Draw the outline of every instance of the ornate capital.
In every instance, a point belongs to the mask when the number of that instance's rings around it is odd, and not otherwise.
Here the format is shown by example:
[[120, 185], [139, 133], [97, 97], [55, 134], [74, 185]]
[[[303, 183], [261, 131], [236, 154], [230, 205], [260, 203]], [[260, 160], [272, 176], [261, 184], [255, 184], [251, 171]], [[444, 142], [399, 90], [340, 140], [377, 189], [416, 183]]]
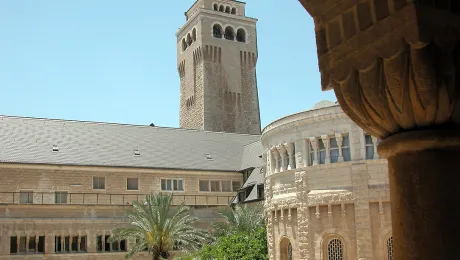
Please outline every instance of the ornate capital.
[[285, 144], [284, 143], [285, 149], [286, 149], [288, 154], [290, 155], [288, 156], [291, 156], [294, 150], [294, 143], [290, 142], [289, 142]]
[[318, 150], [318, 146], [317, 139], [316, 137], [310, 137], [309, 140], [311, 145], [315, 152], [316, 151]]
[[321, 135], [321, 140], [322, 140], [324, 145], [326, 149], [329, 147], [330, 141], [329, 136], [327, 135]]
[[314, 18], [318, 51], [319, 66], [321, 73], [323, 90], [333, 89], [344, 112], [356, 123], [372, 135], [381, 139], [397, 133], [422, 128], [446, 125], [460, 126], [460, 15], [453, 0], [444, 5], [444, 1], [366, 0], [361, 1], [347, 0], [340, 1], [328, 0], [299, 0]]
[[337, 143], [338, 146], [341, 147], [343, 143], [343, 137], [342, 133], [335, 133], [335, 136]]
[[280, 157], [280, 155], [278, 149], [274, 148], [270, 150], [272, 151], [271, 152], [275, 158], [275, 159], [279, 159]]
[[284, 158], [286, 149], [284, 145], [277, 145], [276, 148], [278, 151], [281, 157]]

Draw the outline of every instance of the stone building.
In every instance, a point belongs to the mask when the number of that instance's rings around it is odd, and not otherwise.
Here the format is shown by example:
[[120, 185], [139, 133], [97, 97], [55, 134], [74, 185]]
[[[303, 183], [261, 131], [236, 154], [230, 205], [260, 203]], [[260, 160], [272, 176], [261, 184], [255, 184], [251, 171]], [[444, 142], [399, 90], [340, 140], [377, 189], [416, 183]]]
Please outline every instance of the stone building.
[[263, 129], [261, 141], [266, 152], [267, 168], [265, 182], [265, 209], [270, 259], [282, 260], [301, 259], [332, 260], [373, 259], [392, 260], [392, 241], [387, 164], [386, 160], [380, 159], [376, 151], [377, 139], [366, 133], [346, 116], [337, 104], [327, 101], [321, 101], [313, 109], [285, 117], [271, 123]]
[[[178, 45], [178, 67], [180, 79], [180, 129], [173, 128], [64, 120], [0, 116], [0, 259], [122, 259], [134, 241], [119, 241], [111, 244], [106, 242], [114, 228], [124, 224], [123, 213], [133, 201], [142, 200], [146, 194], [164, 192], [173, 193], [175, 204], [184, 203], [192, 207], [193, 214], [199, 218], [199, 226], [208, 228], [210, 222], [219, 220], [217, 210], [223, 207], [227, 207], [252, 171], [263, 166], [260, 127], [259, 109], [255, 76], [256, 54], [256, 19], [245, 17], [245, 3], [228, 0], [198, 0], [186, 13], [186, 23], [177, 33]], [[146, 252], [139, 255], [134, 259], [151, 259]]]

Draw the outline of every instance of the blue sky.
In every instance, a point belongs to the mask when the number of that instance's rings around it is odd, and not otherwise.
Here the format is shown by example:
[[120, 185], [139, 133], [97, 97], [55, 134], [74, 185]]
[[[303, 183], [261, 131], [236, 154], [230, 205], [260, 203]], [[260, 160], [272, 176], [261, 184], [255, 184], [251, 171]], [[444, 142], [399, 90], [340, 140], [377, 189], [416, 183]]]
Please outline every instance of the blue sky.
[[[9, 115], [125, 123], [146, 125], [152, 122], [159, 126], [179, 127], [179, 81], [176, 64], [176, 44], [175, 31], [185, 23], [184, 13], [196, 0], [173, 0], [163, 1], [141, 0], [130, 1], [122, 0], [83, 0], [73, 1], [51, 0], [0, 0], [0, 114]], [[296, 0], [277, 1], [271, 0], [247, 0], [247, 15], [259, 19], [258, 30], [259, 57], [257, 71], [262, 127], [278, 118], [311, 108], [317, 101], [325, 99], [336, 101], [333, 91], [322, 92], [317, 64], [314, 30], [312, 19]]]

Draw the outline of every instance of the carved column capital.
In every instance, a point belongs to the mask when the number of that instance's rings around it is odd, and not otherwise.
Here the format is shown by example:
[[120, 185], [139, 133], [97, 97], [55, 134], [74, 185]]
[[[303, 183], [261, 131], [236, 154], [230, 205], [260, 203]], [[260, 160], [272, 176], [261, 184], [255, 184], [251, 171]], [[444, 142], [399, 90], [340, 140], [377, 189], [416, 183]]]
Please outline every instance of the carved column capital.
[[337, 142], [337, 145], [340, 147], [342, 147], [343, 141], [343, 137], [342, 133], [335, 133], [335, 137]]
[[282, 159], [283, 158], [284, 158], [286, 150], [285, 146], [283, 145], [285, 144], [279, 144], [281, 145], [277, 145], [276, 148], [278, 151]]
[[275, 159], [279, 159], [280, 157], [280, 155], [278, 150], [275, 146], [275, 148], [273, 148], [270, 150], [273, 155], [275, 158]]
[[318, 145], [317, 138], [315, 137], [310, 137], [309, 140], [311, 145], [315, 152], [316, 151], [318, 150]]
[[321, 139], [326, 149], [328, 149], [329, 148], [330, 140], [328, 135], [321, 135]]

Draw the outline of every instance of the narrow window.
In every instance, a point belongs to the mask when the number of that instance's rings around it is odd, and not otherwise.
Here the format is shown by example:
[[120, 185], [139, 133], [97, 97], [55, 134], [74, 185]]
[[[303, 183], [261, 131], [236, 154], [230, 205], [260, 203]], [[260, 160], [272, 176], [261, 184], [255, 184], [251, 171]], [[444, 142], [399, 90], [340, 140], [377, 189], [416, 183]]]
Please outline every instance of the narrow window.
[[365, 134], [365, 145], [366, 159], [374, 159], [374, 144], [372, 140], [372, 136], [368, 134]]
[[237, 192], [241, 187], [242, 185], [240, 181], [232, 181], [232, 186], [233, 192]]
[[202, 191], [209, 191], [209, 181], [205, 180], [200, 180], [199, 183], [199, 190]]
[[182, 39], [182, 51], [185, 51], [187, 48], [186, 40], [184, 39]]
[[226, 27], [224, 35], [224, 38], [228, 40], [234, 40], [235, 36], [234, 29], [232, 27], [228, 26], [229, 27]]
[[238, 193], [238, 202], [241, 203], [245, 201], [245, 193], [246, 192], [242, 191]]
[[241, 28], [237, 30], [237, 34], [236, 38], [238, 42], [246, 42], [246, 34], [244, 30], [244, 29]]
[[197, 37], [196, 29], [195, 27], [192, 31], [192, 41], [195, 42]]
[[233, 7], [231, 13], [232, 14], [236, 14], [236, 8]]
[[226, 14], [227, 13], [230, 13], [230, 8], [228, 5], [225, 9]]
[[214, 192], [219, 192], [220, 190], [220, 181], [210, 181], [211, 187], [211, 191]]
[[101, 235], [99, 235], [98, 237], [97, 235], [96, 241], [97, 239], [96, 243], [97, 241], [97, 248], [96, 248], [98, 252], [102, 252], [102, 247], [103, 243], [102, 239], [103, 240]]
[[28, 252], [32, 252], [32, 253], [36, 252], [36, 238], [34, 235], [33, 237], [29, 237]]
[[79, 251], [82, 252], [86, 252], [87, 250], [87, 238], [86, 236], [82, 236], [80, 239]]
[[297, 168], [296, 164], [295, 153], [296, 155], [295, 145], [293, 145], [292, 156], [294, 156], [293, 160], [292, 161], [293, 165], [291, 165], [292, 170], [293, 169], [296, 169]]
[[120, 243], [120, 251], [127, 251], [126, 242], [126, 240], [121, 240]]
[[343, 137], [342, 152], [342, 156], [343, 154], [344, 161], [351, 161], [351, 155], [350, 150], [349, 137], [348, 135], [344, 135]]
[[66, 204], [67, 202], [67, 192], [55, 192], [55, 204]]
[[93, 177], [93, 189], [105, 189], [105, 177]]
[[280, 154], [277, 159], [278, 167], [278, 171], [281, 171], [282, 165], [282, 158]]
[[219, 5], [215, 4], [214, 3], [213, 8], [215, 11], [218, 11], [218, 6]]
[[333, 239], [328, 242], [327, 249], [328, 260], [343, 260], [343, 249], [342, 242], [338, 239]]
[[139, 188], [139, 179], [137, 178], [127, 178], [127, 190], [138, 190]]
[[257, 186], [258, 190], [258, 199], [264, 199], [264, 187], [263, 185], [259, 185]]
[[225, 6], [221, 5], [220, 4], [219, 11], [224, 12], [224, 7]]
[[232, 192], [232, 188], [231, 181], [223, 181], [221, 182], [222, 186], [222, 192]]
[[78, 252], [78, 236], [73, 236], [72, 238], [71, 247], [71, 251], [74, 252]]
[[106, 235], [104, 240], [105, 246], [105, 250], [106, 252], [110, 252], [111, 251], [110, 242], [109, 244], [108, 240], [110, 236], [108, 235]]
[[19, 245], [19, 252], [21, 253], [25, 253], [26, 251], [26, 238], [25, 236], [21, 236], [20, 238]]
[[330, 157], [331, 163], [335, 163], [338, 162], [339, 154], [339, 149], [338, 144], [336, 138], [330, 138]]
[[191, 35], [189, 34], [187, 34], [187, 46], [189, 46], [193, 43], [192, 40]]
[[218, 38], [222, 38], [222, 28], [219, 24], [215, 24], [213, 27], [213, 37]]
[[27, 204], [33, 204], [33, 192], [24, 191], [20, 191], [20, 203]]
[[308, 162], [308, 165], [311, 166], [313, 165], [315, 158], [315, 151], [313, 147], [311, 142], [310, 141], [309, 146], [310, 154]]
[[176, 180], [173, 180], [173, 190], [176, 191], [182, 191], [184, 190], [183, 185], [183, 181], [179, 179], [178, 180], [174, 179]]
[[39, 236], [38, 245], [38, 249], [37, 249], [39, 253], [45, 253], [45, 236]]
[[18, 252], [17, 242], [17, 238], [15, 235], [14, 237], [10, 237], [10, 254], [17, 254]]
[[319, 164], [325, 164], [326, 152], [326, 150], [322, 139], [320, 139], [318, 140], [319, 144]]
[[64, 241], [64, 251], [66, 252], [70, 252], [70, 236], [65, 236]]
[[118, 242], [120, 241], [114, 241], [113, 240], [112, 245], [111, 251], [119, 251]]
[[60, 251], [61, 253], [62, 247], [61, 240], [61, 236], [55, 236], [55, 252], [59, 253]]
[[393, 238], [391, 237], [389, 238], [388, 239], [386, 243], [387, 249], [387, 259], [389, 260], [393, 260]]

